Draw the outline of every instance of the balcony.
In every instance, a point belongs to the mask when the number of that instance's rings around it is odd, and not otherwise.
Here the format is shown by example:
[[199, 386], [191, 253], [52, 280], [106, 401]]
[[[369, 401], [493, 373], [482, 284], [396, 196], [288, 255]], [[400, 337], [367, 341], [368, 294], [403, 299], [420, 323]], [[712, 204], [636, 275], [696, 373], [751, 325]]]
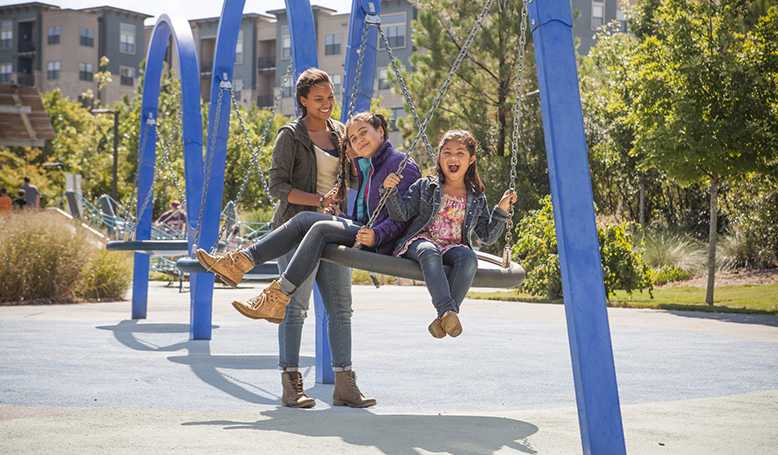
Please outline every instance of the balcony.
[[35, 86], [35, 79], [34, 74], [30, 73], [17, 73], [17, 82], [20, 86], [33, 87]]
[[275, 70], [276, 66], [276, 60], [274, 56], [269, 57], [258, 57], [258, 70], [260, 71], [271, 70]]
[[19, 41], [18, 46], [18, 52], [21, 53], [31, 53], [36, 51], [36, 47], [34, 42], [32, 41]]
[[265, 96], [258, 96], [257, 99], [257, 107], [262, 108], [272, 108], [274, 104], [274, 97], [271, 95], [267, 95]]

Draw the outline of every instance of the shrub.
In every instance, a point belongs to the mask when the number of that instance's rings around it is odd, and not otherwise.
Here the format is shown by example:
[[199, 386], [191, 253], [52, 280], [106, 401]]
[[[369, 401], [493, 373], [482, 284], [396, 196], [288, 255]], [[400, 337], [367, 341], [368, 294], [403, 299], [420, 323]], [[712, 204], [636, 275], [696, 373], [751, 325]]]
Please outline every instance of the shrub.
[[654, 284], [659, 285], [663, 285], [671, 282], [687, 280], [693, 277], [691, 273], [673, 265], [666, 265], [654, 270]]
[[687, 235], [669, 232], [665, 230], [647, 231], [643, 237], [643, 258], [647, 265], [657, 270], [674, 268], [693, 274], [702, 271], [707, 263], [707, 257], [705, 246]]
[[733, 184], [732, 190], [725, 194], [722, 209], [729, 221], [730, 235], [722, 239], [721, 253], [733, 267], [766, 268], [778, 266], [778, 206], [778, 178], [751, 175]]
[[[544, 295], [550, 299], [556, 299], [562, 296], [561, 276], [551, 200], [548, 196], [540, 201], [541, 208], [531, 212], [521, 220], [517, 228], [517, 242], [513, 250], [514, 255], [520, 258], [527, 274], [522, 286], [524, 291], [534, 295]], [[633, 245], [633, 240], [627, 229], [628, 225], [620, 224], [598, 228], [599, 239], [605, 289], [608, 294], [620, 289], [630, 292], [645, 289], [652, 290], [652, 274]]]
[[[0, 302], [25, 304], [32, 303], [65, 303], [74, 301], [77, 293], [89, 298], [97, 292], [116, 293], [121, 286], [126, 291], [130, 274], [128, 267], [120, 269], [110, 264], [113, 256], [97, 253], [97, 249], [75, 225], [63, 222], [58, 216], [47, 213], [25, 212], [0, 218]], [[87, 278], [82, 284], [82, 276]]]
[[131, 280], [131, 271], [128, 255], [102, 250], [98, 250], [92, 256], [82, 271], [78, 286], [76, 290], [76, 296], [92, 300], [122, 300], [130, 284]]

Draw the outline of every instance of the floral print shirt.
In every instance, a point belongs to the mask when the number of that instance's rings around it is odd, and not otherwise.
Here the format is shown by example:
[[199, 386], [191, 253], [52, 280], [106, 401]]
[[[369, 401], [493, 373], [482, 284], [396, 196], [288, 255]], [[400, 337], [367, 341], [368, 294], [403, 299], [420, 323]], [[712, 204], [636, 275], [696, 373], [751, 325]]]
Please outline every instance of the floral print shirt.
[[467, 202], [466, 196], [458, 197], [451, 196], [443, 193], [441, 200], [440, 208], [428, 226], [421, 232], [407, 241], [399, 252], [397, 256], [403, 255], [414, 241], [422, 239], [430, 241], [436, 245], [442, 254], [454, 247], [463, 244], [463, 223], [464, 225]]

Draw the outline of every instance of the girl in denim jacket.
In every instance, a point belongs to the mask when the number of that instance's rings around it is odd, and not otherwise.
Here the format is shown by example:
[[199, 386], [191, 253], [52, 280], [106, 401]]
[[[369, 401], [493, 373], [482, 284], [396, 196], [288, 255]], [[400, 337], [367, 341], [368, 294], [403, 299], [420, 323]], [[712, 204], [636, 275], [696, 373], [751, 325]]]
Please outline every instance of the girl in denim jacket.
[[[389, 216], [396, 220], [410, 223], [394, 252], [395, 256], [404, 256], [419, 263], [437, 315], [428, 328], [433, 337], [441, 338], [447, 335], [455, 337], [462, 333], [462, 326], [458, 316], [460, 306], [476, 274], [478, 262], [471, 245], [471, 236], [474, 232], [484, 244], [494, 243], [503, 231], [511, 204], [516, 204], [517, 196], [512, 190], [505, 191], [498, 205], [489, 212], [483, 186], [477, 170], [476, 141], [472, 134], [463, 130], [451, 130], [444, 134], [438, 146], [437, 176], [422, 178], [411, 184], [407, 191], [394, 191], [387, 201]], [[402, 178], [391, 173], [384, 181], [384, 189], [391, 190], [398, 186]], [[451, 267], [447, 275], [444, 265]]]

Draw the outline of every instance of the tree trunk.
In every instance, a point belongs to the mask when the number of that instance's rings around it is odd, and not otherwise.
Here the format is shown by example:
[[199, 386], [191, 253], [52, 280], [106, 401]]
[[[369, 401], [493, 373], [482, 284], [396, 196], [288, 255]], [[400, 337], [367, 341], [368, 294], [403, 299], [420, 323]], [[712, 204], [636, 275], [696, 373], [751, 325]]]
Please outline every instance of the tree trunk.
[[639, 220], [639, 224], [644, 228], [646, 223], [645, 208], [645, 179], [642, 174], [639, 178], [639, 214], [638, 216]]
[[714, 300], [714, 290], [715, 282], [716, 260], [717, 226], [717, 204], [718, 182], [718, 176], [714, 175], [711, 179], [710, 190], [710, 208], [709, 234], [708, 257], [708, 271], [706, 297], [706, 303], [713, 306]]

